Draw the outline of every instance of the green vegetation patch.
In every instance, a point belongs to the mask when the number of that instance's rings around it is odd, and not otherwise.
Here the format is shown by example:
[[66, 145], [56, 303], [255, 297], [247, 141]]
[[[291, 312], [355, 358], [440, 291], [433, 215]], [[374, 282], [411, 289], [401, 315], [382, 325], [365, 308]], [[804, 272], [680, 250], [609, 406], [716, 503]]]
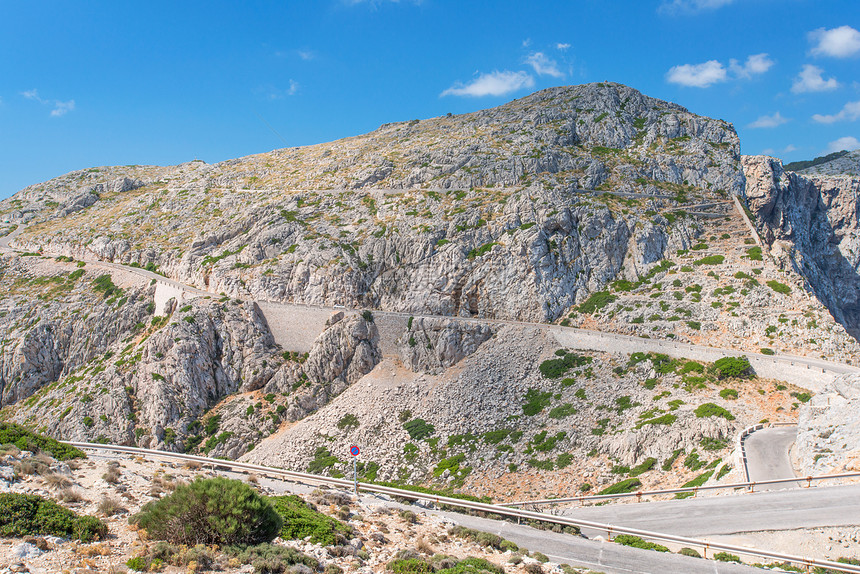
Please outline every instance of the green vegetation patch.
[[598, 493], [600, 494], [621, 494], [634, 492], [643, 485], [638, 478], [628, 478], [628, 479], [615, 483], [605, 488]]
[[541, 391], [535, 388], [530, 388], [526, 393], [524, 398], [525, 402], [522, 407], [524, 415], [533, 416], [542, 412], [545, 407], [549, 406], [552, 397], [552, 393], [548, 391]]
[[787, 285], [783, 283], [779, 282], [775, 280], [770, 280], [765, 283], [774, 291], [781, 294], [786, 294], [786, 295], [791, 293], [791, 288]]
[[281, 538], [293, 540], [302, 540], [309, 536], [312, 543], [326, 545], [335, 545], [351, 535], [352, 531], [350, 527], [335, 519], [319, 512], [300, 497], [295, 495], [268, 498], [274, 508], [284, 521], [280, 533]]
[[604, 307], [616, 300], [616, 296], [606, 291], [600, 291], [592, 294], [582, 303], [578, 307], [578, 312], [586, 314], [591, 314]]
[[693, 262], [693, 265], [718, 265], [723, 263], [726, 258], [722, 255], [712, 255], [704, 257]]
[[751, 365], [747, 357], [743, 356], [741, 357], [724, 357], [717, 360], [714, 364], [714, 368], [717, 374], [720, 379], [733, 378], [744, 378], [748, 377], [753, 373]]
[[420, 418], [409, 420], [409, 421], [403, 424], [403, 428], [407, 431], [412, 440], [422, 440], [435, 433], [435, 426]]
[[715, 417], [721, 417], [731, 421], [736, 418], [727, 410], [713, 403], [704, 403], [695, 409], [695, 415], [700, 418]]
[[47, 535], [72, 538], [85, 542], [104, 538], [108, 531], [107, 526], [98, 518], [91, 516], [80, 516], [50, 500], [40, 496], [15, 493], [0, 493], [0, 537], [19, 537], [35, 535]]
[[555, 352], [560, 358], [543, 361], [539, 366], [539, 370], [544, 377], [553, 379], [561, 377], [571, 369], [586, 365], [592, 362], [592, 357], [579, 355], [563, 350], [559, 350]]
[[179, 544], [217, 544], [221, 545], [248, 544], [258, 544], [271, 541], [280, 533], [283, 521], [271, 502], [242, 481], [217, 477], [213, 478], [197, 478], [193, 482], [177, 486], [173, 493], [158, 500], [147, 503], [138, 514], [131, 517], [128, 521], [146, 530], [151, 538]]
[[613, 541], [619, 544], [647, 550], [652, 550], [660, 552], [669, 552], [669, 548], [665, 546], [658, 544], [645, 541], [642, 537], [631, 535], [622, 534], [615, 537]]
[[42, 451], [47, 453], [57, 460], [62, 461], [78, 458], [86, 458], [86, 453], [76, 448], [40, 434], [32, 432], [19, 424], [0, 422], [0, 444], [13, 444], [22, 450], [34, 452]]

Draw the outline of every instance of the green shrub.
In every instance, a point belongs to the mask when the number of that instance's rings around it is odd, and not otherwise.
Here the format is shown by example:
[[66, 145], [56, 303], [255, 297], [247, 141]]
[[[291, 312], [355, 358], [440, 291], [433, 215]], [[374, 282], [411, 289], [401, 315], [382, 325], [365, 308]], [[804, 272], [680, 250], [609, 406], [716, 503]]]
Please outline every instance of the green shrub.
[[639, 429], [647, 425], [671, 425], [677, 420], [677, 416], [671, 413], [669, 413], [653, 418], [639, 421], [634, 428]]
[[557, 468], [562, 469], [568, 467], [572, 463], [573, 459], [573, 455], [569, 453], [564, 453], [557, 456], [556, 464]]
[[590, 295], [588, 299], [579, 305], [578, 310], [580, 313], [591, 314], [598, 310], [615, 301], [616, 297], [607, 291], [599, 291], [601, 292], [596, 292]]
[[230, 546], [224, 549], [226, 553], [235, 557], [240, 563], [251, 564], [256, 574], [280, 574], [290, 571], [290, 565], [303, 565], [315, 571], [318, 567], [319, 561], [293, 548], [266, 543], [252, 546]]
[[725, 259], [723, 255], [711, 255], [700, 259], [693, 262], [693, 265], [718, 265], [723, 263]]
[[268, 498], [284, 522], [280, 532], [281, 539], [300, 540], [310, 536], [311, 543], [326, 545], [335, 545], [351, 535], [351, 528], [337, 520], [317, 511], [296, 495]]
[[676, 449], [668, 459], [661, 465], [661, 469], [667, 472], [671, 470], [674, 463], [680, 455], [684, 453], [684, 449]]
[[0, 493], [0, 537], [20, 537], [34, 535], [48, 535], [73, 538], [86, 542], [103, 538], [107, 533], [107, 526], [97, 518], [90, 516], [80, 516], [50, 500], [37, 495], [30, 495], [14, 493]]
[[98, 277], [93, 280], [93, 288], [96, 292], [100, 292], [104, 299], [109, 299], [111, 296], [120, 294], [122, 290], [113, 284], [111, 276], [109, 274], [105, 274]]
[[570, 353], [563, 350], [558, 350], [555, 355], [562, 357], [558, 359], [551, 359], [544, 361], [540, 364], [539, 369], [542, 375], [547, 378], [557, 378], [565, 374], [568, 370], [588, 364], [592, 362], [592, 357], [578, 355], [574, 353]]
[[766, 355], [775, 355], [775, 351], [773, 349], [767, 348], [760, 348], [760, 353]]
[[266, 498], [260, 496], [250, 487], [241, 481], [218, 477], [206, 479], [199, 478], [188, 484], [180, 485], [168, 496], [148, 503], [129, 520], [145, 530], [151, 538], [185, 545], [206, 544], [258, 544], [270, 541], [277, 536], [283, 525], [280, 515]]
[[578, 411], [570, 404], [565, 402], [565, 404], [552, 408], [548, 414], [549, 418], [559, 419], [574, 415]]
[[724, 418], [728, 420], [734, 420], [735, 418], [729, 411], [713, 403], [704, 403], [695, 409], [696, 416], [700, 418], [713, 417], [715, 416]]
[[761, 247], [755, 246], [747, 249], [747, 257], [752, 261], [761, 261], [763, 260]]
[[685, 556], [698, 558], [702, 558], [701, 554], [695, 550], [687, 547], [685, 547], [680, 549], [678, 553]]
[[734, 377], [738, 377], [742, 378], [752, 374], [752, 368], [747, 357], [724, 357], [714, 362], [714, 367], [720, 379]]
[[330, 451], [324, 446], [319, 446], [315, 451], [315, 458], [308, 464], [307, 472], [315, 474], [321, 474], [328, 469], [341, 462], [336, 456], [332, 455]]
[[418, 558], [406, 558], [404, 559], [398, 559], [394, 560], [388, 564], [388, 569], [396, 574], [421, 574], [425, 573], [429, 574], [435, 571], [431, 565], [424, 561]]
[[354, 428], [359, 426], [359, 422], [357, 417], [353, 414], [346, 414], [338, 420], [337, 427], [340, 429]]
[[34, 452], [46, 452], [59, 461], [64, 461], [77, 458], [86, 458], [86, 453], [76, 448], [40, 434], [32, 432], [20, 425], [3, 422], [0, 426], [0, 444], [13, 444], [22, 450]]
[[407, 432], [412, 440], [421, 440], [435, 433], [435, 426], [427, 422], [423, 419], [417, 418], [408, 421], [402, 425]]
[[146, 558], [141, 556], [137, 556], [129, 559], [126, 563], [127, 567], [134, 571], [143, 572], [147, 572], [148, 566]]
[[638, 465], [629, 470], [629, 476], [634, 477], [638, 476], [650, 470], [655, 466], [657, 461], [656, 458], [650, 457]]
[[374, 322], [374, 318], [372, 312], [369, 310], [364, 310], [362, 313], [362, 317], [365, 321], [369, 323], [373, 323]]
[[779, 282], [775, 280], [770, 280], [765, 283], [774, 291], [781, 294], [787, 294], [791, 293], [791, 288], [787, 285]]
[[725, 562], [731, 562], [742, 563], [742, 562], [739, 556], [731, 554], [727, 552], [719, 552], [714, 555], [714, 560]]
[[531, 416], [536, 415], [549, 405], [552, 395], [549, 391], [543, 392], [535, 388], [531, 388], [526, 393], [524, 399], [526, 402], [522, 407], [524, 415]]
[[615, 537], [613, 541], [619, 544], [647, 550], [652, 550], [660, 552], [669, 552], [668, 548], [662, 545], [645, 541], [645, 540], [640, 537], [632, 535], [621, 534]]
[[719, 393], [719, 397], [730, 400], [734, 400], [738, 398], [738, 394], [737, 390], [728, 388], [726, 389], [722, 389]]
[[628, 479], [615, 483], [605, 488], [598, 493], [600, 494], [619, 494], [635, 492], [642, 484], [640, 480], [636, 478], [628, 478]]

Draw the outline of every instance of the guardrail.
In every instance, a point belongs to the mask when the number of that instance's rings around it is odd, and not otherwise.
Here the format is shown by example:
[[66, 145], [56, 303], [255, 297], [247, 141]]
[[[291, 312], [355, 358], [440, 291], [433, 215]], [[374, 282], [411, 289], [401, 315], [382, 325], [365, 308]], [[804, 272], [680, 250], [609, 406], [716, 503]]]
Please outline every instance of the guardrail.
[[750, 480], [748, 465], [748, 461], [745, 449], [745, 439], [751, 434], [756, 431], [764, 428], [764, 423], [758, 423], [760, 424], [753, 425], [742, 430], [738, 435], [736, 443], [737, 445], [739, 462], [743, 469], [745, 482], [749, 482]]
[[[564, 517], [492, 504], [475, 502], [454, 498], [432, 495], [367, 483], [358, 483], [358, 488], [362, 490], [417, 500], [429, 500], [436, 503], [500, 515], [590, 529], [601, 533], [605, 532], [608, 540], [620, 534], [628, 534], [648, 540], [682, 545], [702, 549], [706, 558], [709, 551], [723, 551], [798, 564], [807, 568], [818, 566], [842, 572], [860, 574], [860, 567], [831, 561], [786, 554], [760, 549], [742, 547], [710, 541], [623, 527]], [[162, 458], [191, 461], [210, 465], [251, 471], [265, 475], [273, 475], [337, 486], [351, 491], [354, 486], [352, 481], [240, 462], [140, 448], [77, 442], [66, 443], [79, 448], [140, 455], [144, 454]]]
[[501, 506], [513, 507], [577, 502], [581, 503], [633, 497], [640, 499], [644, 496], [650, 496], [668, 494], [691, 493], [695, 494], [702, 491], [727, 489], [726, 490], [746, 488], [749, 493], [754, 492], [755, 487], [768, 485], [807, 482], [807, 488], [811, 487], [813, 481], [832, 480], [846, 478], [860, 478], [860, 472], [777, 479], [716, 485], [632, 492], [628, 493], [597, 495], [586, 495], [574, 497], [502, 503]]

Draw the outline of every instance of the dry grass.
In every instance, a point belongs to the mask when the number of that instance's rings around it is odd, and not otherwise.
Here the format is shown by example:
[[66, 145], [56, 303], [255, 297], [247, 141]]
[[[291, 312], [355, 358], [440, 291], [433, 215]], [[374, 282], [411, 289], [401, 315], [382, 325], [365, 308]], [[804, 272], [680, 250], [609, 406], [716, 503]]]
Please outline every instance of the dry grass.
[[118, 483], [120, 478], [122, 474], [118, 467], [109, 467], [107, 471], [103, 474], [102, 478], [110, 484], [114, 484]]
[[66, 489], [71, 486], [72, 482], [65, 477], [59, 474], [55, 473], [47, 473], [42, 475], [42, 477], [48, 486], [52, 488], [59, 489]]
[[98, 512], [108, 517], [127, 512], [127, 510], [118, 499], [112, 497], [104, 496], [98, 505]]
[[71, 504], [81, 502], [85, 500], [82, 494], [77, 490], [70, 487], [65, 487], [59, 495], [59, 499], [63, 502]]

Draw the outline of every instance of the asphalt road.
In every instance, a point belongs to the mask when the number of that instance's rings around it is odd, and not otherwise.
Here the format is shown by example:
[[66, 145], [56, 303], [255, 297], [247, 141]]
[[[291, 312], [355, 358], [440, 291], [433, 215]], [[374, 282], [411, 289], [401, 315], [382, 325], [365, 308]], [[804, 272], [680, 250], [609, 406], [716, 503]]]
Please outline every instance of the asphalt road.
[[827, 526], [854, 526], [860, 522], [860, 484], [843, 486], [795, 488], [785, 490], [693, 498], [684, 500], [658, 501], [565, 509], [561, 514], [585, 520], [689, 537], [732, 534], [744, 532], [772, 530], [786, 530]]
[[[744, 444], [747, 457], [747, 466], [751, 482], [774, 479], [791, 478], [795, 476], [790, 460], [789, 451], [796, 438], [796, 427], [777, 427], [762, 429], [754, 432], [747, 437]], [[794, 483], [773, 485], [765, 485], [755, 488], [763, 490], [778, 490], [792, 487]]]
[[[587, 568], [608, 574], [659, 574], [674, 573], [697, 574], [749, 574], [762, 572], [762, 570], [743, 565], [692, 558], [676, 554], [642, 550], [599, 540], [590, 540], [580, 536], [549, 532], [512, 522], [482, 518], [454, 512], [445, 512], [396, 503], [386, 496], [362, 492], [361, 505], [369, 511], [376, 506], [407, 508], [413, 511], [444, 516], [452, 522], [466, 527], [499, 535], [532, 552], [540, 552], [548, 556], [552, 562]], [[311, 485], [257, 476], [259, 485], [278, 494], [294, 494], [307, 495], [317, 487]], [[90, 458], [118, 459], [123, 457], [113, 454], [89, 453]], [[219, 473], [232, 478], [245, 479], [245, 474], [220, 470]], [[704, 549], [696, 548], [700, 553]]]

